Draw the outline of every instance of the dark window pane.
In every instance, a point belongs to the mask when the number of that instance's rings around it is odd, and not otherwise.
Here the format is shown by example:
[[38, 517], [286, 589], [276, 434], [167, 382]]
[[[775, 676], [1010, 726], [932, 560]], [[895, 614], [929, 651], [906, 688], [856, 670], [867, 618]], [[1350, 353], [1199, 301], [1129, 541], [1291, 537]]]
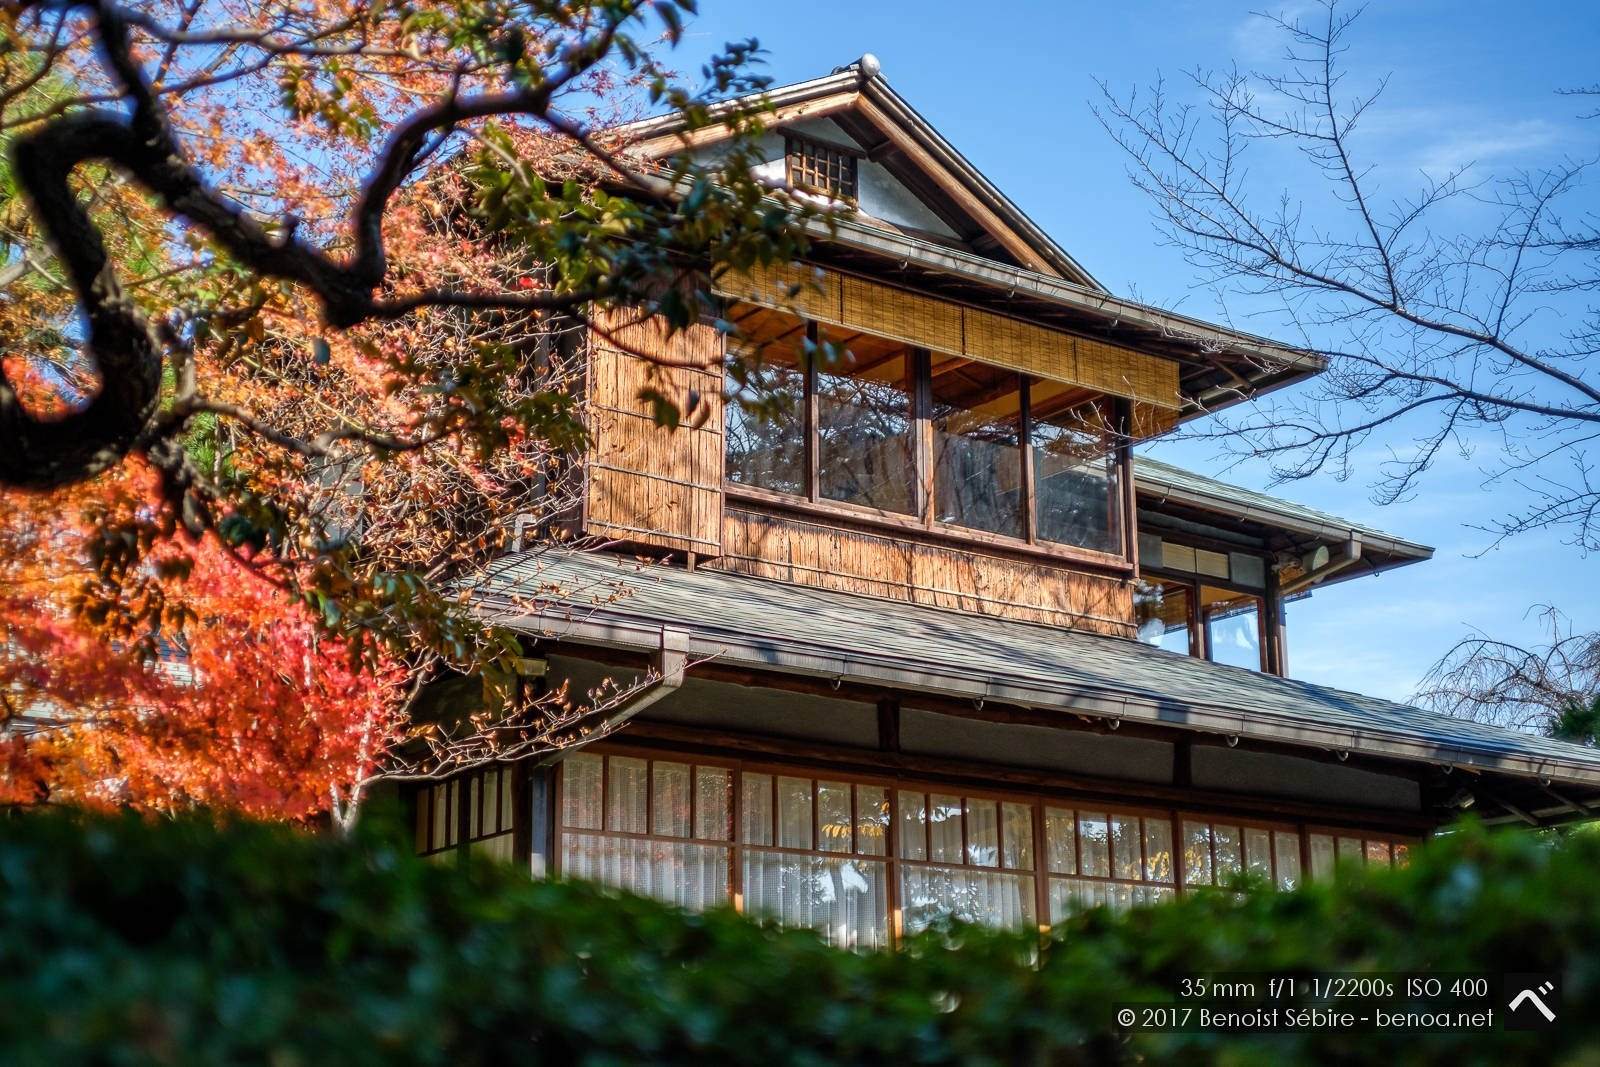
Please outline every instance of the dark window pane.
[[829, 345], [817, 374], [819, 475], [821, 497], [903, 514], [913, 514], [915, 473], [909, 350], [899, 344], [825, 329], [821, 339]]
[[1113, 445], [1102, 403], [1069, 405], [1075, 398], [1068, 387], [1046, 382], [1034, 382], [1031, 401], [1032, 418], [1031, 439], [1035, 483], [1037, 536], [1041, 539], [1120, 555], [1120, 498]]
[[933, 361], [933, 394], [935, 517], [938, 521], [1016, 537], [1025, 536], [1021, 483], [1020, 418], [1020, 378], [1015, 373], [941, 355]]
[[728, 400], [725, 407], [726, 451], [726, 478], [734, 483], [795, 495], [805, 495], [804, 382], [804, 321], [780, 312], [740, 305], [730, 310], [729, 317], [741, 333], [733, 349], [738, 360], [728, 371]]
[[1135, 621], [1139, 640], [1180, 654], [1188, 654], [1190, 650], [1188, 625], [1189, 613], [1189, 593], [1186, 587], [1156, 582], [1142, 582], [1135, 586], [1134, 597]]

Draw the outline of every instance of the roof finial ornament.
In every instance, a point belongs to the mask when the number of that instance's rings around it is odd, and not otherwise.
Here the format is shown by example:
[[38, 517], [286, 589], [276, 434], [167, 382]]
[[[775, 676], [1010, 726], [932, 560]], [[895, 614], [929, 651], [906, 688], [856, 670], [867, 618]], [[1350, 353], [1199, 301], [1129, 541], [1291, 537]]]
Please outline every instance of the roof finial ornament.
[[857, 64], [863, 82], [870, 81], [881, 73], [881, 62], [875, 54], [868, 52], [861, 56]]

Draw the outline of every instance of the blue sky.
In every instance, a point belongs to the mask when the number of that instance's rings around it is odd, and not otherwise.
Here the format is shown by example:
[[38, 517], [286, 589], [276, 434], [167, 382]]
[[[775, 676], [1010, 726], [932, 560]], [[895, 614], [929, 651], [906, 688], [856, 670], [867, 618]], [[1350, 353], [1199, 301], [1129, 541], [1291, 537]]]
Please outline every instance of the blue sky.
[[[1281, 40], [1250, 4], [1224, 1], [1098, 5], [1053, 2], [973, 4], [936, 0], [823, 0], [794, 4], [733, 0], [704, 0], [681, 56], [684, 68], [728, 39], [756, 36], [768, 50], [768, 68], [780, 84], [816, 76], [870, 51], [879, 57], [888, 81], [989, 177], [1113, 291], [1206, 318], [1220, 310], [1173, 248], [1162, 247], [1147, 201], [1127, 181], [1124, 158], [1090, 113], [1098, 78], [1120, 92], [1200, 67], [1271, 66], [1281, 53]], [[1531, 535], [1486, 552], [1491, 539], [1469, 526], [1514, 505], [1506, 489], [1482, 489], [1481, 457], [1445, 456], [1414, 499], [1381, 508], [1372, 503], [1367, 481], [1380, 454], [1374, 441], [1366, 460], [1347, 483], [1324, 476], [1271, 489], [1265, 469], [1235, 466], [1226, 477], [1436, 546], [1433, 561], [1338, 586], [1290, 607], [1290, 673], [1311, 680], [1404, 700], [1437, 657], [1472, 628], [1514, 639], [1535, 639], [1538, 622], [1524, 613], [1535, 603], [1556, 603], [1584, 627], [1600, 628], [1596, 564], [1551, 535]], [[1390, 192], [1411, 188], [1418, 172], [1471, 162], [1483, 176], [1600, 151], [1600, 121], [1580, 122], [1581, 105], [1553, 90], [1600, 81], [1600, 11], [1592, 2], [1374, 2], [1358, 24], [1351, 60], [1353, 88], [1392, 75], [1364, 142]], [[1191, 442], [1157, 449], [1157, 455], [1217, 475], [1223, 466], [1214, 446]], [[1310, 197], [1328, 194], [1287, 177], [1281, 184]], [[1310, 2], [1267, 6], [1287, 15], [1314, 10]]]

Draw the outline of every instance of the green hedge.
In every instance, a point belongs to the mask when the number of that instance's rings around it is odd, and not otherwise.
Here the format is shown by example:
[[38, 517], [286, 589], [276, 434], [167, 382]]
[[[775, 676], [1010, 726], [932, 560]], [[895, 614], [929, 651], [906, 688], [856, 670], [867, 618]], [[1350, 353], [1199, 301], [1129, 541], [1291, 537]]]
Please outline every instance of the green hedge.
[[[1600, 837], [1582, 833], [1559, 845], [1528, 835], [1495, 837], [1470, 829], [1419, 853], [1411, 868], [1293, 894], [1203, 895], [1119, 916], [1096, 910], [1059, 927], [1052, 941], [958, 929], [913, 941], [902, 951], [855, 955], [826, 948], [808, 933], [770, 929], [725, 912], [695, 915], [581, 885], [533, 881], [508, 868], [424, 864], [376, 829], [347, 842], [266, 825], [95, 817], [56, 812], [0, 817], [0, 1062], [11, 1063], [536, 1063], [875, 1063], [1449, 1063], [1600, 1062]], [[1121, 1034], [1111, 1018], [1118, 1003], [1169, 999], [1180, 976], [1212, 972], [1376, 971], [1561, 971], [1566, 1003], [1554, 1034], [1323, 1033], [1267, 1037]]]

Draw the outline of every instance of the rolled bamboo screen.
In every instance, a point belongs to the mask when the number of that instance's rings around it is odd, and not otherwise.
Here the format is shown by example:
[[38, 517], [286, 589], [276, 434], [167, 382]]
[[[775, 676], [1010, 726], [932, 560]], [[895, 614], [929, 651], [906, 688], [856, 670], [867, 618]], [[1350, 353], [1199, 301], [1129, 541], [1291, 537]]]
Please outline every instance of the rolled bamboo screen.
[[726, 276], [717, 283], [717, 292], [732, 298], [791, 311], [802, 316], [1057, 381], [1135, 401], [1135, 425], [1143, 437], [1172, 427], [1181, 406], [1177, 363], [1110, 343], [1084, 338], [1001, 315], [825, 270], [789, 264], [755, 269], [747, 274]]

